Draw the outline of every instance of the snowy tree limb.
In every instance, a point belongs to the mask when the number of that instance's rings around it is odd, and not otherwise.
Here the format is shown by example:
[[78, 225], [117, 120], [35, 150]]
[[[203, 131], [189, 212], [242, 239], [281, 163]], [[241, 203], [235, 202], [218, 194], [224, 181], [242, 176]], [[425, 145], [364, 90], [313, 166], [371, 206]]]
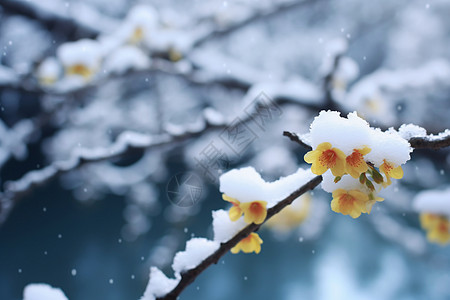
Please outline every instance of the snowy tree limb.
[[[183, 127], [185, 131], [179, 132], [167, 132], [162, 134], [156, 135], [143, 134], [134, 132], [123, 132], [112, 145], [106, 148], [88, 149], [77, 149], [72, 153], [71, 158], [65, 161], [60, 161], [54, 162], [42, 169], [30, 171], [17, 180], [5, 182], [3, 192], [0, 196], [0, 225], [4, 222], [15, 203], [38, 187], [43, 185], [63, 174], [79, 168], [86, 164], [93, 163], [126, 157], [135, 154], [139, 151], [148, 151], [155, 148], [172, 145], [198, 137], [212, 130], [224, 129], [232, 124], [225, 121], [219, 122], [210, 122], [206, 117], [201, 120], [202, 124], [201, 126], [196, 125], [192, 128]], [[254, 110], [251, 114], [243, 113], [240, 119], [243, 124], [251, 121], [258, 115], [258, 111]], [[301, 104], [301, 102], [293, 101], [279, 97], [273, 99], [277, 104], [292, 103]]]
[[94, 38], [99, 35], [100, 32], [94, 28], [83, 25], [70, 18], [61, 16], [48, 11], [45, 11], [25, 1], [9, 0], [1, 0], [0, 5], [7, 13], [14, 14], [18, 14], [37, 21], [43, 25], [48, 31], [54, 31], [57, 27], [59, 31], [62, 27], [66, 34], [66, 37], [71, 36], [75, 37], [80, 36], [90, 38]]
[[440, 138], [420, 137], [414, 137], [410, 139], [409, 138], [409, 142], [413, 148], [418, 149], [433, 149], [435, 150], [443, 148], [448, 147], [450, 146], [450, 133]]
[[294, 1], [280, 2], [279, 4], [275, 5], [267, 10], [258, 11], [250, 17], [225, 28], [216, 28], [202, 37], [201, 37], [193, 43], [193, 47], [197, 47], [211, 40], [216, 38], [225, 36], [237, 31], [243, 28], [248, 25], [260, 20], [266, 20], [269, 18], [279, 15], [279, 14], [301, 6], [317, 2], [322, 0], [301, 0], [299, 1]]
[[289, 138], [292, 141], [297, 143], [309, 151], [312, 150], [312, 147], [306, 143], [301, 140], [296, 133], [292, 133], [287, 131], [283, 131], [283, 136], [285, 136]]
[[[436, 136], [430, 135], [422, 137], [414, 137], [407, 139], [412, 148], [419, 149], [431, 149], [436, 150], [444, 148], [450, 146], [450, 133], [448, 130]], [[307, 143], [301, 140], [297, 134], [292, 132], [284, 131], [283, 135], [287, 137], [292, 141], [297, 143], [308, 150], [312, 150], [312, 147]]]
[[[240, 241], [251, 233], [257, 231], [265, 223], [257, 225], [253, 223], [243, 229], [227, 242], [221, 244], [220, 248], [217, 250], [196, 267], [181, 274], [181, 280], [174, 289], [165, 296], [157, 299], [160, 300], [175, 300], [185, 288], [189, 285], [206, 269], [213, 264], [217, 264], [220, 258], [224, 255]], [[289, 205], [295, 200], [306, 192], [313, 189], [319, 185], [322, 180], [322, 176], [317, 176], [293, 192], [287, 197], [271, 208], [267, 212], [267, 216], [264, 222], [265, 222], [277, 214], [284, 208]]]

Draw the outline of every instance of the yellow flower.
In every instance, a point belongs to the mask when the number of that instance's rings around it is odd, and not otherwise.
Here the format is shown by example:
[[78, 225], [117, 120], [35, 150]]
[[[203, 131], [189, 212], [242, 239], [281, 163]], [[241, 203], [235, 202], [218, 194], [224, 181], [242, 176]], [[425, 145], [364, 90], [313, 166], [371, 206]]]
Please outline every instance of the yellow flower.
[[143, 38], [144, 34], [144, 31], [142, 27], [139, 26], [135, 28], [132, 35], [129, 39], [129, 41], [130, 43], [135, 45], [139, 43], [140, 43]]
[[340, 149], [336, 148], [332, 148], [331, 144], [327, 142], [323, 143], [319, 144], [316, 150], [312, 150], [305, 154], [304, 158], [306, 162], [312, 164], [311, 169], [312, 172], [317, 175], [321, 175], [325, 173], [329, 168], [334, 176], [341, 176], [345, 174], [345, 160], [346, 156]]
[[371, 150], [369, 147], [364, 146], [362, 149], [354, 149], [353, 153], [346, 157], [346, 173], [350, 174], [355, 179], [359, 178], [360, 174], [365, 172], [368, 170], [368, 166], [364, 159], [364, 155], [368, 154]]
[[265, 224], [269, 227], [275, 230], [285, 232], [298, 227], [308, 216], [310, 209], [311, 195], [307, 193], [298, 198], [293, 204], [288, 206], [284, 208], [277, 214], [268, 220]]
[[229, 213], [230, 220], [235, 221], [236, 221], [242, 216], [243, 212], [240, 206], [240, 202], [239, 201], [224, 194], [222, 196], [223, 200], [227, 201], [231, 203], [232, 203], [232, 207], [230, 208]]
[[391, 177], [395, 179], [401, 179], [403, 176], [403, 171], [400, 165], [396, 167], [393, 163], [387, 162], [385, 159], [384, 162], [380, 167], [380, 171], [384, 173], [386, 177], [387, 181], [382, 185], [385, 187], [391, 184]]
[[429, 213], [421, 213], [419, 217], [422, 228], [429, 230], [436, 226], [439, 222], [440, 217], [438, 215]]
[[242, 252], [247, 253], [255, 252], [257, 255], [261, 250], [261, 245], [263, 242], [262, 240], [257, 233], [251, 233], [250, 235], [240, 241], [236, 246], [231, 249], [231, 251], [234, 255], [240, 251], [244, 251]]
[[244, 214], [244, 221], [249, 224], [252, 223], [259, 224], [263, 223], [267, 215], [267, 202], [265, 201], [254, 201], [250, 202], [240, 203], [240, 207]]
[[422, 227], [427, 231], [427, 238], [430, 242], [434, 242], [443, 245], [450, 243], [450, 221], [446, 217], [434, 214], [425, 213], [420, 215], [420, 219]]
[[[334, 212], [341, 213], [344, 215], [349, 215], [353, 218], [357, 218], [363, 213], [369, 213], [371, 206], [369, 203], [369, 196], [366, 194], [358, 190], [353, 190], [347, 191], [343, 189], [337, 189], [332, 193], [333, 199], [331, 203], [331, 208]], [[367, 205], [369, 204], [369, 208]]]
[[92, 76], [93, 72], [86, 66], [82, 64], [73, 64], [75, 65], [68, 66], [66, 69], [66, 73], [69, 75], [81, 75], [86, 80], [87, 80]]

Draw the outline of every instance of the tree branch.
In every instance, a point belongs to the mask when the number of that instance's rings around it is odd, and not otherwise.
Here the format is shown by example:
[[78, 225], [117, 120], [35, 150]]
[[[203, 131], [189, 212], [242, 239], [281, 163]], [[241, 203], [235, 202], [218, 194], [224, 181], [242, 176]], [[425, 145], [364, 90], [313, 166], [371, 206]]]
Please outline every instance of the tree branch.
[[[263, 225], [261, 224], [257, 225], [253, 223], [243, 229], [227, 242], [221, 244], [220, 248], [204, 260], [196, 267], [181, 274], [181, 280], [175, 288], [164, 297], [156, 298], [159, 300], [176, 300], [182, 291], [189, 285], [206, 269], [213, 264], [217, 264], [220, 258], [233, 248], [240, 241], [251, 233], [256, 231]], [[280, 212], [284, 208], [292, 203], [296, 199], [306, 192], [313, 189], [320, 184], [322, 180], [322, 176], [317, 176], [292, 193], [287, 197], [279, 202], [267, 211], [267, 216], [263, 224], [272, 217]]]
[[289, 10], [294, 9], [301, 6], [320, 1], [321, 0], [305, 0], [301, 1], [296, 1], [285, 3], [281, 2], [280, 4], [276, 5], [267, 10], [259, 11], [250, 17], [225, 28], [218, 28], [213, 30], [197, 40], [193, 43], [192, 48], [197, 47], [211, 40], [216, 38], [225, 36], [237, 31], [238, 30], [243, 28], [248, 25], [257, 21], [273, 17]]
[[39, 22], [49, 31], [55, 30], [56, 28], [66, 33], [66, 37], [71, 36], [74, 40], [76, 36], [80, 36], [88, 38], [94, 38], [99, 35], [99, 31], [94, 29], [94, 28], [83, 25], [70, 18], [55, 14], [48, 11], [44, 11], [41, 9], [24, 1], [10, 0], [0, 0], [0, 6], [4, 8], [7, 13], [14, 14], [19, 14]]
[[[436, 150], [450, 146], [450, 132], [448, 130], [436, 136], [434, 135], [430, 135], [423, 137], [413, 137], [408, 140], [412, 148], [417, 149], [431, 149]], [[308, 150], [312, 150], [311, 146], [300, 139], [297, 134], [292, 132], [284, 131], [282, 135], [288, 137], [292, 141], [297, 143]]]
[[292, 141], [297, 143], [308, 150], [309, 151], [313, 150], [312, 149], [312, 147], [306, 143], [301, 140], [296, 133], [292, 133], [287, 131], [283, 131], [283, 136], [285, 136], [289, 138]]
[[447, 133], [447, 134], [437, 138], [436, 137], [430, 138], [430, 136], [424, 137], [414, 137], [410, 139], [409, 138], [409, 142], [413, 148], [418, 149], [433, 149], [435, 150], [443, 148], [448, 147], [450, 146], [450, 132]]

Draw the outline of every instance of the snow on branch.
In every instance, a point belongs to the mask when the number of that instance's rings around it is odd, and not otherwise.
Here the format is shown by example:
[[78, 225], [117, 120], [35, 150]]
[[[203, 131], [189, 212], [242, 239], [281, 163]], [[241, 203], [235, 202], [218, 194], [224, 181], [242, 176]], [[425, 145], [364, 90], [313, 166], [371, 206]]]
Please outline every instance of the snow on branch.
[[[15, 181], [9, 181], [4, 184], [4, 191], [0, 198], [0, 224], [4, 222], [15, 202], [30, 192], [36, 187], [43, 185], [62, 174], [66, 173], [81, 167], [86, 164], [99, 162], [128, 156], [133, 154], [137, 151], [143, 150], [147, 151], [151, 149], [167, 145], [171, 145], [191, 139], [202, 135], [210, 130], [226, 128], [232, 124], [215, 111], [206, 108], [201, 118], [189, 126], [176, 126], [169, 124], [165, 127], [165, 133], [158, 135], [151, 135], [127, 131], [122, 133], [113, 144], [106, 148], [86, 149], [78, 149], [73, 152], [70, 159], [66, 161], [57, 161], [41, 169], [28, 172], [21, 178]], [[274, 95], [273, 103], [265, 103], [265, 98], [252, 102], [247, 108], [239, 117], [242, 123], [250, 122], [259, 115], [258, 105], [269, 105], [277, 103], [286, 103], [286, 99], [279, 98], [279, 95]], [[301, 104], [302, 95], [299, 91], [297, 95], [299, 99], [292, 103]]]
[[269, 18], [274, 17], [280, 14], [298, 7], [320, 1], [321, 0], [290, 0], [286, 1], [280, 1], [272, 6], [264, 9], [255, 9], [255, 12], [247, 17], [235, 22], [228, 26], [224, 28], [217, 27], [208, 32], [203, 36], [199, 37], [192, 45], [193, 47], [197, 47], [211, 40], [216, 38], [225, 36], [237, 31], [248, 25], [261, 20], [265, 20]]
[[[185, 288], [190, 284], [205, 270], [210, 266], [217, 263], [221, 257], [229, 251], [243, 239], [259, 229], [264, 224], [258, 224], [252, 223], [241, 230], [229, 240], [220, 244], [220, 247], [198, 264], [197, 266], [182, 273], [178, 283], [173, 288], [157, 298], [159, 300], [175, 300]], [[278, 213], [284, 208], [289, 205], [295, 200], [306, 192], [313, 189], [319, 185], [322, 180], [322, 176], [316, 176], [303, 185], [288, 196], [266, 211], [268, 212], [264, 222], [268, 220]], [[148, 297], [144, 296], [144, 300], [151, 299], [152, 295], [148, 295]], [[150, 279], [150, 284], [151, 286], [152, 279]], [[166, 278], [165, 278], [167, 280], [171, 280]]]
[[[436, 135], [431, 134], [427, 136], [425, 129], [415, 125], [410, 124], [408, 125], [402, 125], [399, 130], [399, 134], [410, 143], [411, 147], [417, 149], [431, 149], [435, 150], [443, 148], [450, 146], [450, 130], [446, 130], [443, 132]], [[300, 136], [295, 133], [287, 131], [283, 131], [283, 135], [287, 137], [292, 141], [295, 142], [303, 147], [308, 150], [312, 149], [310, 145], [309, 138], [307, 134]]]
[[7, 13], [23, 15], [24, 16], [38, 21], [50, 31], [58, 27], [64, 27], [68, 32], [80, 34], [85, 37], [89, 37], [94, 38], [100, 33], [100, 29], [81, 23], [73, 18], [54, 11], [50, 11], [45, 9], [37, 3], [33, 3], [29, 1], [6, 0], [1, 2], [1, 6]]

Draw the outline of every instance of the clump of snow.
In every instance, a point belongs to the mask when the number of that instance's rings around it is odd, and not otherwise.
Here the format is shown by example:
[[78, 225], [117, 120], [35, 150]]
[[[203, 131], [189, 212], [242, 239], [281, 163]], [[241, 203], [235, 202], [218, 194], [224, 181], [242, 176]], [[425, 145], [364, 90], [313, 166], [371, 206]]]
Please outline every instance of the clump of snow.
[[223, 115], [221, 113], [214, 109], [210, 107], [203, 109], [203, 114], [208, 123], [214, 125], [219, 125], [224, 124], [225, 120]]
[[57, 59], [53, 57], [48, 57], [40, 64], [37, 70], [37, 75], [40, 80], [44, 82], [50, 82], [55, 81], [60, 77], [61, 73], [61, 65]]
[[263, 180], [258, 172], [253, 167], [247, 167], [245, 168], [232, 170], [224, 174], [220, 178], [220, 191], [225, 194], [242, 202], [251, 202], [256, 200], [268, 202], [268, 206], [269, 208], [273, 206], [279, 201], [284, 199], [290, 194], [315, 176], [309, 169], [307, 170], [299, 168], [296, 173], [283, 177], [276, 181], [271, 182], [267, 182]]
[[322, 111], [314, 120], [311, 125], [311, 129], [310, 130], [312, 146], [315, 150], [320, 143], [329, 142], [334, 147], [338, 148], [343, 151], [346, 155], [350, 155], [353, 151], [355, 149], [361, 148], [361, 146], [370, 144], [370, 126], [366, 121], [360, 118], [354, 113], [350, 113], [347, 118], [342, 118], [339, 112], [333, 111]]
[[5, 84], [16, 83], [19, 79], [18, 75], [14, 71], [13, 69], [7, 67], [0, 64], [0, 83]]
[[338, 66], [335, 72], [334, 76], [340, 80], [343, 80], [345, 83], [353, 81], [359, 74], [359, 68], [356, 62], [352, 59], [348, 57], [342, 57], [339, 62]]
[[185, 251], [181, 251], [176, 253], [172, 266], [173, 270], [177, 273], [180, 273], [194, 268], [199, 265], [202, 261], [216, 251], [220, 247], [220, 243], [203, 238], [193, 238], [186, 242], [186, 247]]
[[226, 242], [236, 235], [238, 232], [248, 225], [243, 218], [241, 218], [235, 222], [231, 221], [229, 215], [228, 211], [222, 210], [217, 210], [212, 212], [213, 222], [212, 221], [214, 236], [214, 240], [221, 243]]
[[104, 66], [105, 71], [108, 72], [118, 74], [122, 74], [130, 70], [140, 70], [145, 69], [149, 67], [151, 61], [149, 57], [145, 55], [143, 51], [134, 46], [128, 45], [127, 46], [123, 46], [115, 50], [105, 59]]
[[157, 11], [151, 6], [142, 4], [143, 5], [137, 5], [132, 8], [127, 15], [125, 23], [130, 26], [130, 25], [135, 28], [141, 26], [144, 31], [153, 29], [157, 27], [159, 23], [159, 16]]
[[95, 40], [86, 39], [82, 39], [75, 42], [69, 42], [61, 45], [57, 50], [57, 56], [64, 66], [66, 67], [75, 65], [80, 64], [85, 66], [92, 70], [97, 69], [101, 61], [103, 53], [100, 43]]
[[425, 137], [427, 134], [425, 129], [419, 126], [412, 124], [404, 124], [402, 125], [401, 125], [398, 131], [399, 135], [403, 138], [407, 140], [408, 140], [414, 137]]
[[322, 111], [314, 120], [311, 125], [310, 134], [311, 146], [315, 149], [320, 144], [326, 142], [343, 151], [345, 155], [350, 155], [356, 149], [360, 149], [367, 145], [372, 151], [365, 156], [366, 160], [371, 162], [378, 168], [385, 160], [396, 165], [401, 165], [410, 159], [410, 153], [412, 150], [409, 144], [399, 133], [394, 130], [389, 130], [384, 132], [379, 129], [371, 128], [369, 124], [354, 112], [348, 114], [347, 118], [341, 117], [339, 112], [333, 111]]
[[399, 165], [406, 163], [410, 158], [410, 152], [412, 152], [412, 149], [409, 143], [404, 139], [394, 130], [390, 130], [383, 132], [379, 129], [372, 129], [370, 137], [371, 141], [369, 145], [372, 151], [365, 156], [367, 160], [373, 163], [377, 167], [383, 164], [384, 160]]
[[159, 297], [165, 296], [169, 292], [174, 289], [180, 280], [180, 278], [173, 279], [169, 278], [160, 270], [156, 267], [151, 267], [150, 272], [150, 278], [147, 286], [143, 296], [140, 300], [153, 300]]
[[47, 284], [28, 284], [25, 288], [23, 294], [23, 300], [68, 300], [68, 299], [62, 291], [62, 290], [58, 288], [54, 288]]
[[417, 212], [428, 213], [432, 213], [441, 215], [445, 215], [450, 217], [450, 188], [443, 190], [428, 190], [421, 192], [417, 194], [413, 201], [413, 207]]

